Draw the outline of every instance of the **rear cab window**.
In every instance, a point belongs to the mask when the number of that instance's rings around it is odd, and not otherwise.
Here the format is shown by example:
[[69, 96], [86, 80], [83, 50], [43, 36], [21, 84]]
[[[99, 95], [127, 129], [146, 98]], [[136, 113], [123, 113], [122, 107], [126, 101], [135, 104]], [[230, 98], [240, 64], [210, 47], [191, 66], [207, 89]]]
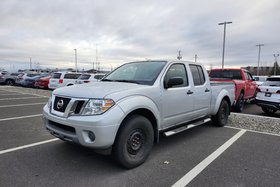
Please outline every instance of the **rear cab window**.
[[212, 78], [218, 78], [229, 79], [242, 80], [242, 78], [241, 71], [239, 70], [229, 70], [223, 69], [225, 70], [212, 70], [209, 76]]

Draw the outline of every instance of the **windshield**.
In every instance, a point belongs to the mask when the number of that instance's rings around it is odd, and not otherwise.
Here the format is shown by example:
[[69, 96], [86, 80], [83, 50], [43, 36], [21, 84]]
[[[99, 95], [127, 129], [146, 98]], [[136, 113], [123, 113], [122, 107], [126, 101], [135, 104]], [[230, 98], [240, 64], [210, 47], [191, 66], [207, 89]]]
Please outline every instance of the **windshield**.
[[213, 70], [211, 71], [209, 76], [212, 78], [220, 78], [229, 79], [242, 80], [242, 76], [241, 75], [240, 70]]
[[153, 85], [156, 79], [166, 63], [166, 61], [150, 61], [148, 62], [134, 62], [125, 64], [109, 74], [109, 75], [105, 77], [102, 81], [111, 81], [124, 82], [128, 82], [147, 85]]

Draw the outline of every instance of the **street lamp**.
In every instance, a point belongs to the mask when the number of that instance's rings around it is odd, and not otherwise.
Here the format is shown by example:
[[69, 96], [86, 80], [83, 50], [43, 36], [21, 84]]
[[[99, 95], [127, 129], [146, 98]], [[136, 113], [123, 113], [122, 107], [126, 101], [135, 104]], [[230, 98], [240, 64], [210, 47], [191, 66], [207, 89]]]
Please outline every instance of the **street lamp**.
[[277, 58], [279, 55], [280, 54], [275, 55], [277, 54], [273, 54], [273, 55], [275, 58], [274, 71], [274, 75], [276, 75], [277, 62]]
[[74, 49], [75, 53], [75, 63], [76, 73], [77, 71], [77, 49]]
[[258, 60], [258, 66], [257, 71], [257, 75], [259, 75], [259, 68], [260, 58], [261, 46], [264, 46], [264, 44], [257, 44], [259, 45], [255, 45], [259, 47]]
[[226, 30], [226, 26], [227, 24], [231, 24], [233, 22], [221, 22], [223, 23], [218, 23], [218, 25], [224, 25], [224, 29], [223, 44], [223, 48], [222, 63], [222, 69], [224, 69], [224, 61], [225, 47], [225, 42]]

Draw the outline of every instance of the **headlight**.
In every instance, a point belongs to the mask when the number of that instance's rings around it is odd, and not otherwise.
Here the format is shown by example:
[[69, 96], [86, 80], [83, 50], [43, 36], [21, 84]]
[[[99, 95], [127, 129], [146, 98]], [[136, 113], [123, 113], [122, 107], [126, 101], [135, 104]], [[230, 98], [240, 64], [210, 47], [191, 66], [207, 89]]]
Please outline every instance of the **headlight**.
[[108, 110], [115, 104], [113, 100], [111, 99], [90, 99], [86, 105], [83, 110], [82, 115], [96, 115], [101, 114], [107, 111]]
[[48, 104], [47, 102], [48, 105], [48, 108], [51, 108], [52, 100], [52, 96], [50, 96], [48, 100]]

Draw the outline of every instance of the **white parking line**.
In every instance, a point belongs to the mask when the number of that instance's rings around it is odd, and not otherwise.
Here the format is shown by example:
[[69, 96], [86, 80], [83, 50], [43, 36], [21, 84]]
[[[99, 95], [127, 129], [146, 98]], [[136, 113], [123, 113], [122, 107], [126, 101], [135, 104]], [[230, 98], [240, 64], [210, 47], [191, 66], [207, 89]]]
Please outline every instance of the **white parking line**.
[[0, 99], [1, 100], [15, 100], [24, 99], [28, 99], [41, 98], [45, 98], [41, 96], [42, 97], [28, 97], [14, 98], [4, 98]]
[[4, 90], [0, 90], [1, 91], [11, 92], [14, 93], [25, 94], [37, 96], [44, 97], [48, 97], [48, 96], [37, 94], [25, 92], [17, 91], [6, 90], [8, 91]]
[[0, 119], [0, 123], [2, 121], [14, 120], [27, 118], [38, 117], [43, 115], [41, 114], [34, 114], [36, 115], [23, 116], [10, 118], [6, 118]]
[[[275, 136], [280, 136], [280, 134], [275, 134], [267, 132], [259, 131], [255, 130], [245, 129], [246, 131], [255, 133], [268, 135]], [[235, 127], [229, 126], [224, 126], [224, 127], [233, 129], [242, 130], [242, 128]]]
[[48, 140], [35, 143], [22, 146], [13, 148], [0, 151], [0, 155], [3, 154], [19, 150], [27, 148], [32, 147], [39, 145], [40, 145], [52, 142], [59, 140], [58, 138], [56, 138]]
[[266, 116], [258, 115], [251, 114], [239, 113], [232, 112], [231, 114], [237, 115], [238, 117], [238, 115], [248, 117], [258, 118], [262, 118], [263, 120], [263, 118], [268, 119], [273, 119], [280, 120], [279, 118], [275, 117]]
[[10, 105], [6, 105], [0, 106], [0, 108], [13, 107], [27, 106], [34, 105], [46, 104], [46, 102], [42, 102], [44, 103], [32, 103], [24, 104]]
[[185, 186], [188, 184], [201, 172], [218, 157], [228, 148], [237, 140], [247, 131], [243, 129], [236, 134], [226, 142], [210, 155], [197, 165], [179, 180], [174, 184], [173, 183], [172, 187], [180, 187]]
[[0, 92], [0, 96], [11, 95], [24, 95], [21, 93], [9, 93], [1, 94]]

